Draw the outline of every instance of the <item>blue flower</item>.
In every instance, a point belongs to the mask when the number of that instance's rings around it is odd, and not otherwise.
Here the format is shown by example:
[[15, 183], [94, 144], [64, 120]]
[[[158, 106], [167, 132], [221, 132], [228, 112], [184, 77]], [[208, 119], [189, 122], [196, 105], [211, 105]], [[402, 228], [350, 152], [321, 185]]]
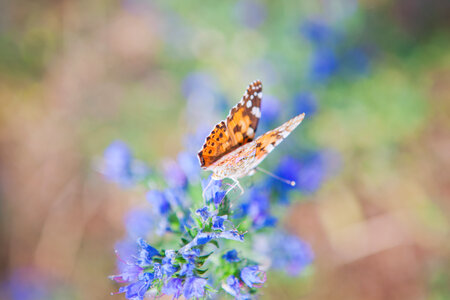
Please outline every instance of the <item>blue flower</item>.
[[142, 267], [148, 266], [152, 264], [152, 258], [155, 256], [160, 256], [160, 255], [159, 251], [148, 244], [144, 239], [140, 238], [139, 238], [137, 242], [141, 249], [139, 253], [138, 265]]
[[213, 202], [215, 204], [216, 208], [221, 202], [225, 196], [226, 195], [226, 191], [221, 190], [222, 182], [221, 180], [213, 180], [210, 175], [209, 179], [202, 180], [203, 195], [206, 202], [207, 203]]
[[222, 256], [222, 258], [231, 263], [238, 262], [240, 261], [237, 251], [234, 249], [229, 251]]
[[300, 30], [304, 37], [316, 47], [327, 45], [336, 41], [337, 37], [336, 33], [328, 26], [318, 21], [309, 20], [305, 22], [301, 25]]
[[193, 272], [195, 268], [196, 259], [200, 254], [200, 249], [193, 249], [183, 248], [179, 250], [179, 251], [187, 262], [186, 263], [182, 265], [179, 276], [185, 276], [188, 278], [192, 276], [193, 276]]
[[296, 95], [293, 100], [296, 113], [297, 114], [304, 113], [309, 117], [313, 116], [316, 112], [318, 107], [317, 99], [316, 98], [312, 93], [307, 92], [303, 92]]
[[261, 132], [267, 131], [267, 130], [271, 129], [272, 125], [279, 119], [281, 112], [281, 105], [280, 101], [276, 98], [272, 96], [268, 95], [264, 95], [264, 99], [261, 103], [261, 114], [260, 123], [258, 126], [262, 129]]
[[196, 213], [197, 214], [201, 217], [203, 222], [205, 222], [211, 215], [211, 214], [208, 209], [209, 208], [205, 206], [205, 207], [202, 208], [197, 210]]
[[107, 179], [126, 187], [128, 187], [145, 178], [149, 172], [147, 165], [133, 158], [131, 151], [125, 143], [121, 141], [114, 141], [105, 149], [103, 157], [103, 166], [101, 171]]
[[131, 171], [132, 157], [131, 151], [125, 143], [121, 141], [115, 141], [109, 145], [104, 152], [104, 166], [103, 173], [108, 179], [112, 181], [126, 186], [131, 184], [133, 180], [133, 176]]
[[196, 241], [196, 245], [203, 245], [207, 243], [212, 240], [215, 236], [215, 234], [211, 232], [199, 232], [195, 239]]
[[219, 230], [223, 231], [225, 230], [224, 221], [227, 220], [227, 216], [214, 216], [212, 220], [212, 229], [215, 230]]
[[252, 221], [252, 224], [255, 229], [260, 229], [266, 227], [272, 227], [276, 225], [277, 219], [270, 215], [270, 206], [269, 191], [266, 189], [256, 188], [252, 188], [249, 194], [249, 201], [241, 205], [242, 211], [243, 216], [249, 216]]
[[316, 50], [313, 54], [310, 65], [309, 70], [309, 75], [312, 80], [318, 82], [322, 83], [327, 81], [330, 77], [336, 73], [338, 69], [338, 59], [333, 49], [326, 48], [322, 48]]
[[138, 248], [135, 242], [124, 240], [117, 243], [116, 242], [115, 251], [118, 258], [117, 265], [120, 274], [116, 275], [110, 276], [111, 279], [121, 283], [135, 281], [143, 270], [143, 268], [139, 266], [137, 262]]
[[177, 159], [178, 163], [179, 166], [186, 176], [190, 182], [195, 183], [199, 181], [200, 177], [200, 167], [198, 162], [198, 158], [194, 155], [192, 155], [187, 152], [180, 152]]
[[172, 276], [178, 269], [178, 268], [174, 266], [173, 261], [176, 255], [175, 251], [173, 250], [166, 250], [165, 252], [165, 256], [162, 260], [162, 273], [168, 277]]
[[240, 285], [239, 281], [235, 276], [231, 275], [227, 278], [226, 283], [222, 285], [222, 288], [231, 295], [235, 297], [237, 297], [240, 293]]
[[186, 187], [187, 183], [187, 179], [186, 175], [181, 168], [176, 162], [171, 160], [166, 160], [163, 165], [164, 171], [164, 176], [167, 183], [170, 187], [175, 188], [182, 188]]
[[284, 269], [290, 276], [296, 276], [307, 266], [311, 264], [314, 258], [314, 255], [309, 245], [294, 235], [290, 235], [282, 232], [277, 232], [270, 238], [271, 251], [270, 256], [273, 258], [272, 267], [276, 269]]
[[266, 280], [266, 273], [260, 270], [259, 271], [259, 267], [255, 265], [256, 266], [249, 266], [242, 269], [240, 275], [241, 279], [243, 280], [245, 284], [251, 288], [256, 287], [260, 287]]
[[[300, 159], [296, 159], [288, 156], [282, 159], [275, 173], [279, 176], [296, 182], [295, 188], [304, 193], [309, 194], [313, 193], [319, 189], [325, 178], [326, 174], [326, 164], [321, 152], [313, 152], [305, 155]], [[279, 192], [284, 193], [289, 190], [294, 188], [271, 179], [272, 184], [276, 187]]]
[[204, 296], [205, 292], [205, 287], [207, 283], [206, 279], [201, 278], [197, 277], [190, 277], [186, 279], [186, 280], [183, 287], [183, 294], [186, 299], [196, 298], [200, 298]]
[[194, 263], [189, 262], [187, 263], [182, 265], [180, 272], [180, 276], [184, 276], [189, 277], [193, 275], [193, 271], [195, 267]]
[[297, 187], [300, 191], [308, 194], [313, 193], [319, 189], [323, 182], [325, 178], [326, 174], [326, 167], [324, 158], [320, 152], [313, 152], [303, 157], [300, 161], [300, 170], [296, 179]]
[[[30, 268], [20, 268], [14, 270], [6, 282], [1, 283], [0, 293], [4, 299], [17, 300], [32, 300], [55, 299], [56, 295], [51, 290], [57, 286], [53, 286], [53, 284], [45, 274], [41, 273], [36, 269]], [[4, 290], [8, 288], [8, 292]]]
[[180, 278], [172, 278], [168, 280], [168, 281], [163, 287], [161, 292], [167, 295], [173, 295], [174, 300], [175, 299], [178, 299], [181, 295], [183, 286], [182, 285], [182, 279]]
[[145, 294], [149, 288], [150, 288], [154, 278], [152, 273], [143, 273], [140, 279], [137, 281], [126, 286], [122, 287], [119, 288], [119, 293], [125, 293], [126, 298], [128, 299], [139, 300], [143, 300]]
[[171, 208], [171, 206], [168, 200], [167, 193], [168, 192], [164, 192], [156, 190], [149, 190], [146, 195], [147, 201], [149, 201], [154, 209], [161, 215], [167, 215]]

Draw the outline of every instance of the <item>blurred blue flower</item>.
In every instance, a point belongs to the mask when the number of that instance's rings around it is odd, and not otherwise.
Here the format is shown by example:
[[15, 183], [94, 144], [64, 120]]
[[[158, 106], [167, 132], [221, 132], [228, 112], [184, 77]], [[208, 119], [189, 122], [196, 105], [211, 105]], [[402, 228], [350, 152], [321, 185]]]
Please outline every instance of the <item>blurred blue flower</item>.
[[216, 90], [216, 83], [212, 75], [204, 72], [192, 72], [187, 75], [184, 79], [182, 86], [182, 90], [183, 96], [187, 99], [194, 99], [197, 97], [192, 97], [193, 95], [198, 96], [198, 94], [207, 93], [214, 94]]
[[155, 227], [154, 220], [151, 212], [145, 209], [141, 208], [134, 208], [127, 213], [125, 217], [125, 222], [128, 235], [132, 238], [135, 239], [142, 236], [146, 236]]
[[336, 54], [333, 49], [327, 48], [322, 48], [315, 50], [312, 58], [310, 62], [309, 71], [309, 77], [314, 81], [321, 83], [328, 81], [337, 71], [339, 66], [338, 61]]
[[157, 214], [162, 215], [166, 215], [170, 212], [171, 206], [168, 199], [167, 200], [167, 195], [166, 191], [151, 190], [147, 192], [146, 196], [147, 200], [152, 206], [152, 207]]
[[234, 249], [229, 251], [222, 256], [222, 258], [229, 262], [233, 263], [234, 262], [239, 262], [240, 260], [238, 256], [238, 254], [236, 250]]
[[273, 234], [270, 240], [271, 251], [270, 255], [273, 260], [271, 266], [276, 269], [282, 269], [292, 276], [296, 276], [307, 266], [311, 264], [314, 258], [314, 255], [309, 245], [294, 235], [290, 235], [283, 232], [278, 232]]
[[109, 145], [104, 152], [103, 159], [104, 157], [104, 163], [103, 174], [110, 180], [119, 184], [126, 186], [130, 185], [133, 181], [133, 175], [131, 171], [132, 157], [131, 151], [125, 143], [121, 141], [115, 141]]
[[207, 283], [206, 279], [197, 277], [190, 277], [185, 280], [185, 282], [183, 288], [183, 294], [186, 299], [197, 298], [203, 297], [205, 293], [205, 287]]
[[241, 278], [247, 286], [251, 288], [256, 287], [260, 287], [260, 284], [263, 284], [266, 280], [266, 276], [265, 272], [261, 271], [258, 266], [254, 265], [256, 266], [249, 266], [242, 269], [240, 275]]
[[195, 183], [199, 181], [200, 179], [200, 172], [201, 170], [199, 164], [198, 159], [195, 154], [193, 155], [187, 152], [180, 152], [177, 160], [180, 168], [191, 183]]
[[235, 8], [235, 12], [239, 22], [243, 25], [250, 28], [256, 28], [262, 25], [266, 19], [267, 14], [267, 10], [264, 3], [256, 1], [250, 0], [242, 0], [237, 2]]
[[[296, 182], [295, 188], [301, 191], [301, 192], [309, 194], [314, 192], [319, 189], [326, 176], [326, 167], [325, 162], [320, 152], [313, 152], [303, 156], [300, 160], [289, 156], [282, 158], [275, 172], [276, 175]], [[294, 188], [275, 180], [270, 179], [271, 182], [278, 191], [282, 193]]]
[[269, 190], [264, 188], [254, 187], [249, 191], [248, 201], [243, 203], [241, 206], [242, 212], [235, 217], [239, 217], [248, 216], [252, 221], [252, 226], [256, 229], [260, 229], [266, 227], [272, 227], [276, 225], [277, 219], [270, 214], [270, 205]]
[[321, 152], [313, 152], [303, 157], [300, 161], [300, 170], [296, 180], [297, 188], [301, 191], [309, 194], [314, 192], [318, 190], [322, 184], [325, 178], [326, 174], [326, 166], [323, 158]]
[[316, 113], [318, 106], [317, 100], [316, 98], [312, 93], [308, 92], [303, 92], [296, 95], [295, 94], [293, 101], [296, 113], [297, 114], [305, 113], [307, 117], [311, 117], [312, 116]]
[[[49, 279], [42, 274], [36, 270], [31, 268], [20, 268], [14, 270], [11, 275], [5, 283], [10, 298], [5, 299], [18, 300], [44, 300], [53, 298], [52, 292], [53, 286]], [[9, 297], [3, 293], [0, 294], [5, 297]]]
[[169, 160], [168, 160], [163, 163], [164, 175], [165, 180], [169, 187], [176, 188], [182, 188], [186, 187], [187, 183], [187, 179], [186, 175], [183, 171], [179, 164], [178, 165], [175, 161]]
[[258, 125], [260, 132], [264, 132], [272, 129], [274, 123], [277, 123], [281, 113], [281, 105], [280, 101], [276, 98], [272, 96], [268, 95], [264, 95], [261, 104], [261, 113], [260, 124]]
[[146, 164], [133, 158], [131, 151], [127, 145], [127, 144], [118, 140], [111, 143], [105, 150], [103, 156], [103, 165], [101, 169], [102, 174], [109, 180], [125, 187], [131, 186], [139, 181], [144, 179], [149, 173], [149, 169]]
[[337, 35], [329, 26], [322, 22], [315, 20], [308, 20], [310, 21], [303, 22], [300, 27], [300, 30], [303, 36], [316, 47], [324, 46], [329, 44], [335, 42]]
[[181, 295], [183, 286], [182, 283], [182, 279], [180, 278], [172, 278], [168, 280], [168, 281], [163, 287], [161, 292], [167, 295], [173, 295], [173, 299], [178, 299]]

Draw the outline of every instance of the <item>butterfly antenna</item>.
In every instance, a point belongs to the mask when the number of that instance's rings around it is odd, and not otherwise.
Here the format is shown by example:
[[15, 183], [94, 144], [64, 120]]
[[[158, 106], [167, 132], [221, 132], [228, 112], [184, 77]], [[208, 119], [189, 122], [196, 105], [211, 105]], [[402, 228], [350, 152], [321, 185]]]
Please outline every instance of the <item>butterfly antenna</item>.
[[259, 167], [254, 168], [258, 171], [260, 171], [278, 180], [291, 186], [295, 186], [297, 182], [289, 180], [278, 176], [266, 170]]

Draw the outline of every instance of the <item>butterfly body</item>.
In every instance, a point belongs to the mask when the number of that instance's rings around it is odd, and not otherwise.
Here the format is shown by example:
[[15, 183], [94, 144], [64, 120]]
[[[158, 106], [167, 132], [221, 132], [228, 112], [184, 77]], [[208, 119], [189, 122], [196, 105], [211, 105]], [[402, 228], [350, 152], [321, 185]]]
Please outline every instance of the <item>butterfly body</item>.
[[221, 158], [216, 162], [206, 169], [213, 172], [212, 178], [216, 180], [227, 178], [239, 179], [245, 176], [252, 170], [256, 167], [256, 155], [255, 140], [242, 146], [227, 154]]
[[208, 137], [207, 137], [202, 149], [198, 153], [199, 160], [202, 168], [213, 172], [212, 178], [216, 180], [227, 178], [232, 179], [241, 188], [237, 180], [245, 176], [250, 175], [266, 156], [300, 124], [304, 117], [304, 113], [299, 115], [286, 122], [277, 128], [267, 132], [259, 137], [255, 139], [255, 134], [261, 113], [260, 109], [262, 94], [262, 83], [258, 80], [250, 84], [241, 100], [236, 106], [232, 108], [226, 120], [222, 121], [216, 125]]

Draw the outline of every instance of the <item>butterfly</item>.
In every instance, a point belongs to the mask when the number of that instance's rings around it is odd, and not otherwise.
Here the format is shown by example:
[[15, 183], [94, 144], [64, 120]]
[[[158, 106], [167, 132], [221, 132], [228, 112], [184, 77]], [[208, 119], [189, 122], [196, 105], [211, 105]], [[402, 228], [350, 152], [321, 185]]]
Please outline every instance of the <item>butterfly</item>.
[[212, 179], [219, 180], [229, 178], [235, 183], [230, 189], [231, 191], [236, 185], [241, 189], [241, 195], [244, 191], [242, 187], [239, 183], [238, 179], [248, 175], [252, 175], [257, 167], [277, 145], [281, 143], [302, 121], [305, 115], [304, 113], [300, 114], [276, 128], [267, 132], [255, 139], [255, 135], [261, 114], [262, 85], [260, 80], [256, 80], [248, 86], [240, 102], [230, 110], [230, 112], [226, 119], [218, 123], [207, 137], [202, 148], [198, 153], [199, 162], [203, 170], [212, 171]]

